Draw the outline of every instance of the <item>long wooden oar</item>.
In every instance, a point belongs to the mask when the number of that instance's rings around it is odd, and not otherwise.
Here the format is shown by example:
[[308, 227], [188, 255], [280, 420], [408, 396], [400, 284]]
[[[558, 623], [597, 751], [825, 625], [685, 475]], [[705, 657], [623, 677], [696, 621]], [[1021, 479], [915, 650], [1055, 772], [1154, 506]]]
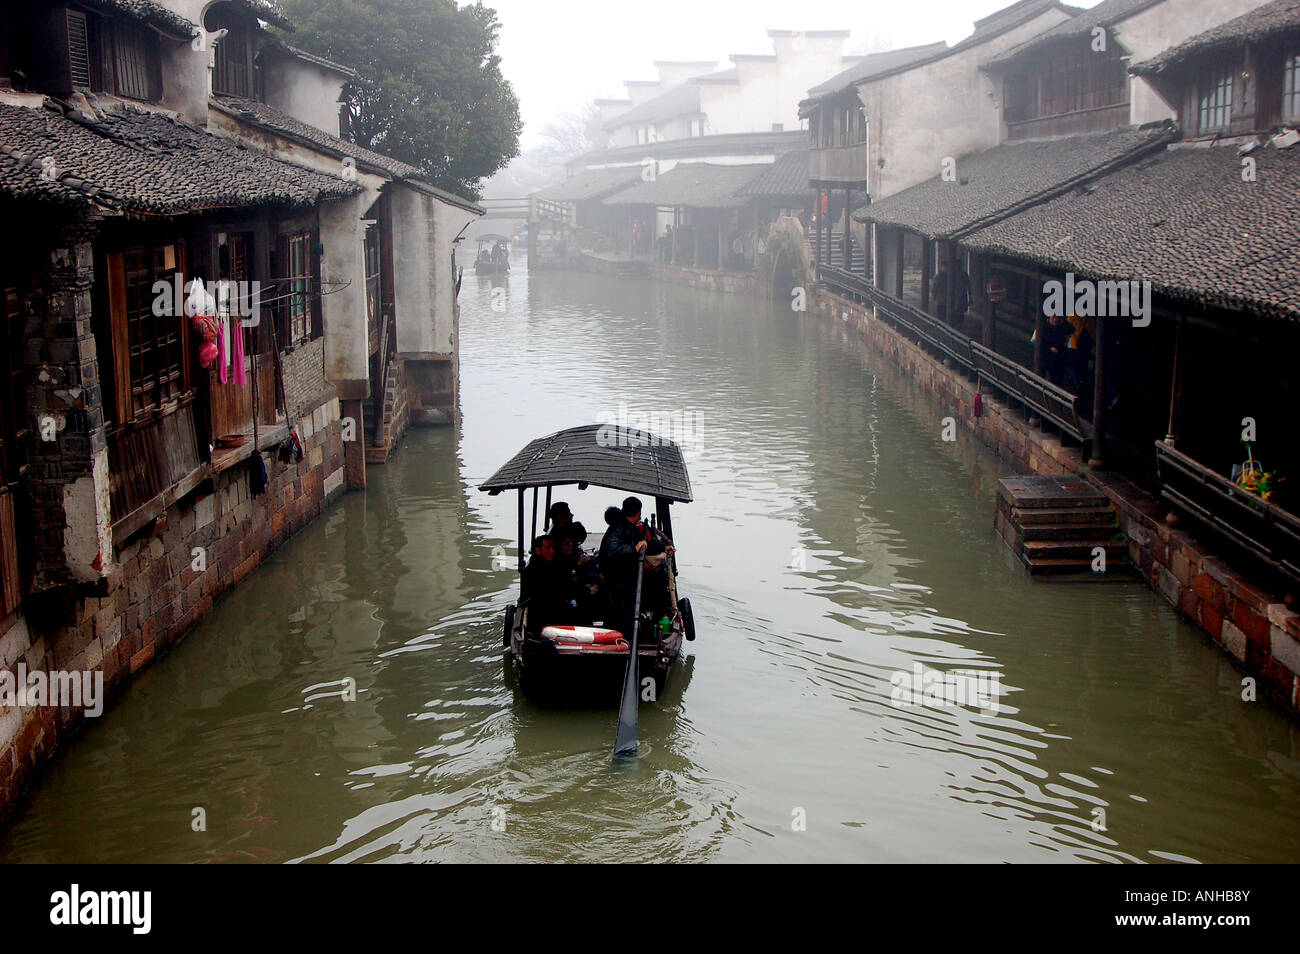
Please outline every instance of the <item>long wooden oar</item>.
[[635, 592], [633, 625], [630, 643], [630, 653], [623, 686], [613, 757], [617, 759], [634, 757], [638, 748], [639, 687], [638, 682], [638, 638], [644, 565], [644, 556], [638, 551], [637, 556], [638, 567]]

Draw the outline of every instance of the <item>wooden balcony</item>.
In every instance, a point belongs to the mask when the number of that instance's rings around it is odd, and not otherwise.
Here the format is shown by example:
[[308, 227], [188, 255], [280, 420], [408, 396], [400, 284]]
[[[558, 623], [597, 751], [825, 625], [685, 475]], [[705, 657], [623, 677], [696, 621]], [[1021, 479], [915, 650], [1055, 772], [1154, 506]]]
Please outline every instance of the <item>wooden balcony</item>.
[[868, 144], [864, 142], [846, 146], [811, 149], [809, 155], [809, 178], [812, 182], [853, 184], [863, 189], [867, 180], [868, 168]]

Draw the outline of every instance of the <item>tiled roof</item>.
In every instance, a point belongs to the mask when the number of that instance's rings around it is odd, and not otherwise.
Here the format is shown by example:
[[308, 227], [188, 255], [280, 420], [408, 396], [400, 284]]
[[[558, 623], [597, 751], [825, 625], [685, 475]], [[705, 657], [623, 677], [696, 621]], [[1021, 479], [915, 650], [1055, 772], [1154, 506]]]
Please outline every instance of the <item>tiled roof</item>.
[[192, 36], [197, 25], [153, 0], [81, 0], [86, 6], [112, 14], [116, 13], [134, 21], [153, 26], [166, 33], [176, 36]]
[[1218, 25], [1132, 67], [1131, 72], [1141, 75], [1156, 73], [1191, 57], [1209, 53], [1217, 49], [1261, 40], [1279, 34], [1300, 32], [1300, 0], [1274, 0], [1254, 10]]
[[738, 191], [768, 168], [770, 164], [724, 165], [703, 163], [679, 163], [667, 172], [659, 174], [654, 181], [640, 182], [603, 200], [606, 205], [645, 205], [718, 209], [735, 208], [744, 205], [746, 200], [737, 195]]
[[737, 193], [740, 196], [760, 196], [783, 197], [811, 195], [812, 191], [808, 183], [809, 177], [809, 154], [807, 150], [794, 150], [781, 156], [748, 184], [740, 188]]
[[1089, 35], [1094, 28], [1100, 26], [1107, 29], [1129, 17], [1165, 0], [1102, 0], [1102, 2], [1006, 51], [990, 59], [984, 66], [999, 65], [1015, 59], [1025, 53], [1063, 39]]
[[[294, 166], [167, 116], [130, 109], [95, 122], [55, 111], [0, 104], [0, 182], [8, 195], [54, 195], [74, 201], [86, 201], [93, 196], [100, 204], [133, 212], [171, 214], [204, 209], [258, 205], [306, 206], [355, 193], [360, 187], [340, 178]], [[59, 178], [57, 185], [41, 181], [43, 159]]]
[[359, 166], [368, 167], [395, 178], [417, 177], [422, 171], [416, 167], [331, 135], [284, 112], [261, 102], [219, 93], [211, 102], [217, 109], [245, 122], [312, 146], [324, 152], [354, 159]]
[[1118, 130], [1108, 133], [1052, 140], [1009, 143], [957, 159], [955, 166], [956, 181], [944, 181], [941, 175], [872, 204], [853, 214], [856, 220], [906, 227], [931, 238], [951, 237], [982, 225], [995, 216], [1007, 214], [1025, 203], [1035, 202], [1081, 178], [1100, 173], [1161, 146], [1174, 135], [1169, 124], [1155, 128]]
[[271, 0], [232, 0], [237, 5], [243, 7], [265, 22], [292, 32], [295, 28], [293, 23], [279, 11], [277, 4]]
[[816, 98], [841, 91], [855, 84], [866, 81], [874, 76], [947, 50], [947, 42], [941, 41], [929, 44], [868, 54], [852, 66], [809, 90], [808, 98]]
[[579, 202], [606, 196], [628, 187], [641, 180], [643, 167], [637, 165], [584, 171], [561, 182], [535, 193], [540, 199], [562, 202]]
[[701, 112], [700, 89], [692, 82], [684, 82], [614, 118], [604, 125], [607, 130], [630, 124], [660, 122], [685, 114], [697, 114]]
[[481, 214], [484, 210], [471, 200], [431, 185], [422, 179], [422, 169], [327, 133], [265, 103], [222, 94], [211, 99], [214, 107], [250, 125], [300, 143], [325, 154], [355, 159], [358, 168], [373, 170], [397, 180], [403, 181], [422, 191], [456, 205]]
[[1149, 280], [1162, 294], [1215, 306], [1256, 310], [1271, 316], [1300, 320], [1300, 213], [1300, 148], [1255, 150], [1256, 182], [1243, 182], [1241, 157], [1233, 147], [1173, 148], [1096, 180], [1085, 190], [1076, 190], [969, 235], [964, 242], [977, 250], [1014, 256], [1105, 280]]

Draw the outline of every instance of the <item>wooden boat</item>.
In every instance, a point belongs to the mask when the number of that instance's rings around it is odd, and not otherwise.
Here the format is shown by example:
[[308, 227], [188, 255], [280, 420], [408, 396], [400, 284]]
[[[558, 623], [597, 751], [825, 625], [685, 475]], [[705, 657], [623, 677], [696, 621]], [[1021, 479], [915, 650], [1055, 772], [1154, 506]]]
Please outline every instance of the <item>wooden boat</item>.
[[[630, 636], [602, 625], [564, 631], [550, 620], [532, 619], [524, 582], [526, 545], [537, 535], [539, 491], [545, 490], [544, 518], [549, 513], [553, 487], [576, 485], [579, 492], [593, 486], [654, 498], [651, 530], [667, 542], [672, 538], [671, 504], [692, 501], [689, 478], [680, 447], [644, 431], [611, 425], [589, 425], [566, 430], [532, 441], [479, 487], [493, 495], [517, 490], [520, 598], [505, 609], [503, 642], [525, 696], [532, 700], [580, 699], [615, 705], [628, 663]], [[669, 555], [664, 562], [668, 577], [667, 631], [643, 613], [638, 633], [638, 682], [647, 690], [646, 678], [653, 678], [655, 699], [663, 693], [671, 668], [681, 655], [682, 643], [696, 638], [691, 602], [677, 593], [675, 557]], [[532, 533], [525, 538], [525, 491], [532, 489]], [[603, 534], [589, 534], [582, 549], [596, 548]]]
[[495, 234], [486, 234], [479, 237], [475, 262], [476, 275], [506, 275], [510, 272], [509, 257], [509, 240], [506, 236]]

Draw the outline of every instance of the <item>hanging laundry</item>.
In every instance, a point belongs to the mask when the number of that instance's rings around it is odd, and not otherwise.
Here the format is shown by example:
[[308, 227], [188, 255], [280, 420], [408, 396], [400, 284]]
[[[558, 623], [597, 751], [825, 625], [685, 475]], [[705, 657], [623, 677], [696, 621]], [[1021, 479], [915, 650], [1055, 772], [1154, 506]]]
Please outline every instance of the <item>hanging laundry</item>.
[[265, 490], [269, 481], [267, 467], [262, 454], [258, 452], [252, 456], [250, 466], [250, 496], [259, 497]]

